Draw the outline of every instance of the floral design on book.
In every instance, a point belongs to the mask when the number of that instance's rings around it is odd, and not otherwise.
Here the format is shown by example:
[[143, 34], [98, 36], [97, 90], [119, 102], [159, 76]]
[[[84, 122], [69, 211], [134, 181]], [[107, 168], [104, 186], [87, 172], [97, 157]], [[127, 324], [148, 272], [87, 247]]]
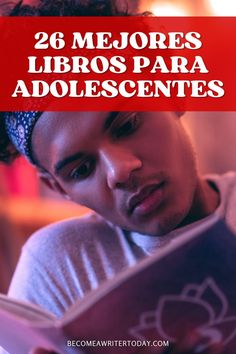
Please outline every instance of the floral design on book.
[[209, 344], [220, 343], [224, 345], [228, 345], [236, 335], [236, 316], [228, 316], [229, 306], [227, 298], [212, 278], [207, 278], [201, 285], [193, 284], [187, 284], [179, 295], [165, 295], [159, 298], [156, 310], [142, 313], [139, 318], [139, 325], [129, 329], [129, 333], [137, 339], [146, 340], [150, 339], [150, 335], [154, 338], [162, 337], [164, 339], [174, 343], [181, 335], [186, 334], [192, 331], [197, 332], [203, 339], [203, 348], [207, 347]]

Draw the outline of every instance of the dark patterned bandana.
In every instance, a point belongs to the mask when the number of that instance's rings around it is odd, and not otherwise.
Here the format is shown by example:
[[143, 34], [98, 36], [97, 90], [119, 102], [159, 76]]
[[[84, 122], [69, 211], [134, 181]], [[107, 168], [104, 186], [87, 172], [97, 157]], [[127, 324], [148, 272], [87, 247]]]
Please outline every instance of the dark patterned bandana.
[[31, 138], [34, 127], [42, 112], [33, 111], [29, 112], [7, 112], [5, 115], [5, 124], [7, 133], [11, 141], [19, 152], [27, 158], [32, 164], [36, 164], [32, 153]]

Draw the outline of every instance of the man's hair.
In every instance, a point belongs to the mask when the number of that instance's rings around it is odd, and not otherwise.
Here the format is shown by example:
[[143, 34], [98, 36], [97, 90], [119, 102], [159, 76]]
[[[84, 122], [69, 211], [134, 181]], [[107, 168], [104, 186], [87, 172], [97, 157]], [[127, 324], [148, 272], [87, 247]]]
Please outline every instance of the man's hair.
[[23, 4], [23, 0], [21, 0], [12, 10], [9, 15], [12, 16], [115, 16], [124, 15], [124, 11], [118, 10], [116, 6], [115, 1], [109, 0], [39, 0], [39, 3], [37, 5], [33, 5]]
[[[0, 6], [5, 9], [7, 4], [7, 10], [3, 11], [3, 15], [8, 16], [121, 16], [128, 15], [128, 8], [119, 11], [114, 0], [39, 0], [38, 5], [33, 5], [23, 4], [23, 0], [22, 0], [15, 4], [9, 10], [9, 3], [4, 3]], [[0, 161], [7, 163], [9, 163], [16, 158], [19, 154], [10, 141], [6, 132], [4, 121], [4, 113], [0, 111]]]
[[15, 157], [19, 156], [19, 153], [18, 152], [10, 141], [8, 136], [6, 132], [5, 126], [5, 122], [4, 113], [2, 112], [0, 112], [0, 161], [7, 163], [8, 163], [12, 162], [15, 158]]

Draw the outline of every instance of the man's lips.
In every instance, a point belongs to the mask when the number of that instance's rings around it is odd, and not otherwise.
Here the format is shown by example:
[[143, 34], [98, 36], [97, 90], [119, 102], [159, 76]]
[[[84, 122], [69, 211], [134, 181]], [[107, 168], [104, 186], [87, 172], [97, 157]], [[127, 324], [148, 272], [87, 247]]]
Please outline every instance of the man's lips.
[[136, 194], [131, 197], [128, 202], [128, 208], [129, 214], [134, 214], [138, 216], [143, 216], [149, 214], [154, 210], [161, 204], [163, 197], [163, 187], [165, 183], [161, 181], [161, 183], [149, 185], [144, 187]]

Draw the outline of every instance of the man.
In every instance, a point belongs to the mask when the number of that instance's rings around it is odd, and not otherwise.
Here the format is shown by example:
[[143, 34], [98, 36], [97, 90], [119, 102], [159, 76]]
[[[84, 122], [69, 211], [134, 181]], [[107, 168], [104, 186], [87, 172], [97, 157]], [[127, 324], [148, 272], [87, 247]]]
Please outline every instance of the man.
[[75, 219], [58, 223], [36, 233], [25, 246], [9, 291], [11, 296], [30, 301], [40, 305], [60, 316], [70, 305], [109, 278], [161, 247], [178, 235], [200, 223], [205, 223], [217, 213], [233, 227], [232, 208], [235, 204], [235, 175], [231, 174], [221, 177], [216, 176], [207, 180], [199, 175], [193, 149], [181, 122], [180, 114], [173, 112], [38, 112], [29, 113], [22, 112], [4, 115], [5, 129], [14, 146], [37, 167], [44, 182], [67, 198], [93, 209], [97, 213], [82, 219]]
[[[99, 216], [92, 215], [80, 220], [73, 220], [58, 224], [40, 232], [28, 242], [23, 253], [10, 289], [10, 295], [28, 299], [54, 311], [56, 315], [61, 315], [78, 297], [82, 297], [101, 282], [150, 253], [173, 237], [176, 232], [182, 232], [186, 226], [213, 213], [219, 204], [219, 194], [218, 187], [199, 176], [193, 150], [178, 114], [173, 112], [47, 112], [36, 113], [16, 113], [5, 118], [7, 133], [18, 149], [37, 167], [44, 182], [64, 196], [95, 211]], [[48, 286], [45, 277], [49, 279], [52, 286], [46, 291]], [[30, 270], [25, 274], [26, 262]], [[74, 277], [67, 277], [73, 271]], [[63, 259], [69, 260], [65, 266]], [[61, 269], [58, 268], [57, 263], [61, 264]], [[26, 276], [32, 280], [27, 282]], [[49, 271], [51, 267], [55, 272]], [[35, 293], [36, 288], [40, 290]]]
[[[196, 159], [190, 140], [181, 123], [181, 113], [175, 112], [21, 112], [9, 114], [4, 114], [1, 119], [0, 158], [7, 162], [19, 152], [38, 168], [41, 179], [51, 188], [58, 191], [65, 197], [94, 210], [95, 214], [90, 215], [85, 218], [66, 221], [50, 226], [36, 233], [25, 245], [9, 291], [10, 296], [33, 302], [61, 316], [71, 304], [99, 286], [102, 282], [154, 252], [179, 235], [201, 223], [205, 223], [216, 214], [223, 218], [236, 230], [232, 210], [235, 205], [236, 179], [234, 173], [222, 177], [216, 176], [207, 179], [199, 175]], [[20, 4], [12, 13], [17, 14], [45, 14], [45, 0], [39, 8], [32, 7], [22, 8]], [[110, 2], [98, 1], [97, 6], [111, 16], [113, 10]], [[55, 15], [62, 14], [60, 8], [50, 2], [46, 10]], [[81, 14], [77, 11], [72, 12], [68, 5], [66, 15]]]

